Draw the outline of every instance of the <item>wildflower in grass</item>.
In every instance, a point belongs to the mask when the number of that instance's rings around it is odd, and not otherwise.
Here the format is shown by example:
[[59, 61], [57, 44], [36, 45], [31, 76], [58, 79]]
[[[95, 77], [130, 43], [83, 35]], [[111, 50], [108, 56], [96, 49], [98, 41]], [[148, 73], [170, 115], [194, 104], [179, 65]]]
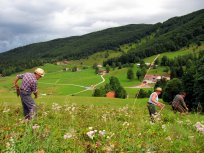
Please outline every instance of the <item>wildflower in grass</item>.
[[106, 132], [105, 130], [99, 130], [99, 135], [101, 136], [105, 136]]
[[109, 145], [104, 147], [104, 151], [107, 153], [112, 152], [114, 151], [115, 145], [113, 144]]
[[32, 129], [35, 130], [40, 128], [41, 127], [37, 124], [36, 123], [33, 127], [32, 125]]
[[169, 136], [164, 139], [171, 142], [172, 142], [172, 140], [170, 136]]
[[46, 117], [48, 114], [48, 112], [43, 112], [42, 115], [44, 117]]
[[13, 137], [10, 137], [9, 142], [6, 143], [6, 152], [11, 153], [15, 153], [15, 143]]
[[56, 111], [60, 111], [61, 110], [61, 106], [59, 104], [55, 103], [53, 103], [52, 106], [52, 110]]
[[127, 126], [128, 128], [130, 124], [127, 122], [125, 122], [124, 121], [123, 126], [127, 128]]
[[90, 131], [86, 133], [89, 138], [92, 139], [94, 138], [95, 134], [97, 131], [93, 130], [91, 131]]
[[164, 124], [163, 123], [162, 128], [165, 132], [166, 130], [166, 125]]
[[110, 136], [105, 137], [108, 139], [110, 139], [116, 134], [114, 133], [110, 133]]
[[4, 108], [3, 113], [7, 113], [11, 110], [9, 109], [5, 109]]
[[103, 121], [106, 122], [107, 120], [107, 114], [103, 114], [102, 117]]
[[204, 125], [200, 122], [198, 122], [194, 125], [197, 130], [198, 131], [200, 131], [203, 135], [204, 133]]
[[66, 133], [64, 136], [64, 139], [69, 139], [73, 137], [74, 136], [70, 133]]
[[93, 127], [90, 127], [87, 129], [92, 130], [93, 130]]
[[178, 120], [177, 123], [179, 124], [183, 124], [183, 121]]

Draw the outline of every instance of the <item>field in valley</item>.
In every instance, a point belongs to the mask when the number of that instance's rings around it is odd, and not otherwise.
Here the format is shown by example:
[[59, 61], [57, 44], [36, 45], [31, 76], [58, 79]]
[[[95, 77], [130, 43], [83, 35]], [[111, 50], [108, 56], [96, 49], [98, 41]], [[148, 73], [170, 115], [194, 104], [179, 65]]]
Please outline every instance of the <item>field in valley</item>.
[[[97, 56], [93, 55], [89, 61], [73, 61], [70, 65], [61, 65], [47, 64], [43, 66], [47, 74], [38, 82], [40, 93], [39, 97], [36, 101], [38, 108], [38, 114], [37, 118], [30, 122], [26, 123], [23, 121], [22, 108], [20, 100], [15, 94], [15, 90], [11, 88], [16, 74], [8, 77], [0, 77], [0, 152], [32, 152], [36, 153], [53, 152], [122, 152], [128, 153], [139, 152], [146, 152], [150, 153], [157, 152], [185, 152], [189, 153], [196, 152], [200, 153], [204, 152], [204, 145], [203, 143], [204, 135], [200, 132], [196, 130], [195, 125], [198, 121], [204, 124], [204, 117], [200, 114], [188, 114], [183, 116], [172, 112], [170, 106], [166, 105], [165, 109], [161, 112], [161, 120], [154, 124], [150, 123], [149, 116], [146, 105], [147, 99], [134, 99], [135, 95], [139, 89], [126, 87], [133, 87], [140, 84], [140, 81], [136, 79], [129, 81], [126, 76], [127, 68], [111, 70], [110, 73], [104, 76], [105, 82], [100, 75], [96, 75], [92, 65], [95, 61], [103, 55]], [[93, 86], [99, 87], [108, 82], [110, 76], [114, 76], [118, 77], [121, 83], [126, 89], [129, 95], [129, 99], [114, 99], [102, 97], [100, 98], [91, 97], [93, 92]], [[187, 54], [189, 51], [185, 49], [174, 53], [167, 53], [161, 54], [159, 58], [166, 55], [172, 58], [182, 54]], [[77, 72], [63, 71], [64, 67], [80, 66], [80, 71]], [[164, 67], [150, 70], [149, 74], [162, 74]], [[145, 59], [146, 62], [150, 62], [156, 57], [154, 56]], [[82, 68], [81, 62], [89, 66], [85, 69]], [[134, 68], [134, 74], [138, 69], [135, 64]], [[114, 54], [110, 57], [119, 56]], [[27, 70], [32, 72], [33, 70]]]

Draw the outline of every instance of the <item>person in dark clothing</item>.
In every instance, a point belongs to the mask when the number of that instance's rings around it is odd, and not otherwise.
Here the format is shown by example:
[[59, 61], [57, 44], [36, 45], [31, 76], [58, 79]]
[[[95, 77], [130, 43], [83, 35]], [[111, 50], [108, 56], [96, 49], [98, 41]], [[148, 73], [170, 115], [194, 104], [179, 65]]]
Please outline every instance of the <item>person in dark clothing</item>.
[[177, 94], [173, 100], [172, 105], [173, 110], [176, 111], [180, 112], [181, 113], [185, 113], [189, 110], [188, 109], [184, 100], [184, 99], [186, 95], [186, 93], [184, 92], [179, 92], [181, 93]]
[[[36, 99], [38, 97], [37, 82], [40, 78], [44, 76], [44, 70], [40, 68], [37, 68], [34, 73], [26, 73], [18, 75], [17, 74], [15, 81], [14, 79], [14, 84], [15, 88], [20, 92], [18, 94], [20, 95], [22, 103], [24, 115], [26, 120], [27, 119], [29, 120], [32, 119], [36, 114], [36, 105], [32, 97], [31, 96], [32, 92], [35, 96]], [[21, 78], [22, 79], [22, 83], [20, 88], [18, 85], [18, 82]]]

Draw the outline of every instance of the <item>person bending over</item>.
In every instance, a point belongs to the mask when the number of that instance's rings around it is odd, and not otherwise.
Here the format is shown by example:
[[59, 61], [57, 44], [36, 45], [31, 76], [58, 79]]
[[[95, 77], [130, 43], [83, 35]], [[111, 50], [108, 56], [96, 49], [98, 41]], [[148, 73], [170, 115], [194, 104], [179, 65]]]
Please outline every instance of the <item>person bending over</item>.
[[184, 100], [184, 99], [186, 95], [186, 93], [184, 92], [179, 92], [181, 93], [177, 94], [173, 100], [172, 105], [173, 110], [177, 111], [181, 113], [185, 113], [189, 110], [188, 109]]
[[[14, 85], [17, 90], [18, 91], [21, 98], [23, 109], [24, 114], [25, 118], [26, 119], [30, 120], [31, 119], [36, 115], [36, 105], [32, 97], [31, 96], [32, 92], [35, 96], [36, 99], [38, 97], [37, 84], [37, 80], [44, 76], [44, 70], [40, 68], [38, 68], [33, 72], [35, 73], [26, 73], [18, 75], [17, 75], [15, 80], [14, 81]], [[22, 79], [22, 83], [20, 88], [19, 89], [18, 82], [21, 78]]]

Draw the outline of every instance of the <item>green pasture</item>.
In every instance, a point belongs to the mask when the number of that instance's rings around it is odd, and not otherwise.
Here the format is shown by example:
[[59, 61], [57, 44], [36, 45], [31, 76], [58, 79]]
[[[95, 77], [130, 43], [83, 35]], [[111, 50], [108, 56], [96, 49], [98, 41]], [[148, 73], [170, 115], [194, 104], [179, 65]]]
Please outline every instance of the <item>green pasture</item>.
[[[56, 96], [52, 95], [48, 96], [40, 96], [36, 101], [38, 109], [38, 113], [37, 118], [27, 123], [23, 122], [23, 115], [20, 99], [13, 95], [7, 96], [0, 96], [0, 152], [39, 152], [72, 152], [83, 153], [92, 151], [93, 152], [105, 152], [109, 151], [114, 152], [169, 152], [202, 153], [204, 149], [204, 145], [203, 142], [204, 136], [201, 132], [197, 131], [194, 125], [198, 122], [204, 123], [204, 119], [202, 115], [198, 114], [192, 114], [182, 115], [173, 113], [170, 106], [166, 105], [165, 109], [161, 113], [161, 120], [160, 120], [153, 124], [151, 123], [146, 105], [147, 99], [120, 99], [104, 98], [72, 96]], [[88, 134], [91, 130], [96, 130], [92, 139]], [[99, 131], [105, 131], [102, 133]]]
[[[191, 53], [197, 53], [202, 50], [204, 50], [204, 44], [202, 44], [202, 45], [198, 47], [194, 45], [193, 45], [188, 48], [186, 48], [186, 47], [178, 51], [172, 52], [165, 52], [160, 54], [159, 58], [160, 60], [163, 56], [167, 56], [168, 58], [172, 58], [172, 59], [176, 57], [185, 55]], [[150, 62], [150, 63], [154, 60], [157, 55], [155, 55], [144, 59], [145, 62]]]
[[84, 66], [88, 66], [92, 67], [93, 65], [93, 64], [97, 63], [98, 64], [103, 64], [103, 60], [104, 61], [108, 59], [120, 56], [123, 53], [121, 52], [112, 50], [108, 50], [106, 51], [98, 52], [92, 55], [87, 58], [83, 59], [70, 61], [70, 64], [73, 65]]

